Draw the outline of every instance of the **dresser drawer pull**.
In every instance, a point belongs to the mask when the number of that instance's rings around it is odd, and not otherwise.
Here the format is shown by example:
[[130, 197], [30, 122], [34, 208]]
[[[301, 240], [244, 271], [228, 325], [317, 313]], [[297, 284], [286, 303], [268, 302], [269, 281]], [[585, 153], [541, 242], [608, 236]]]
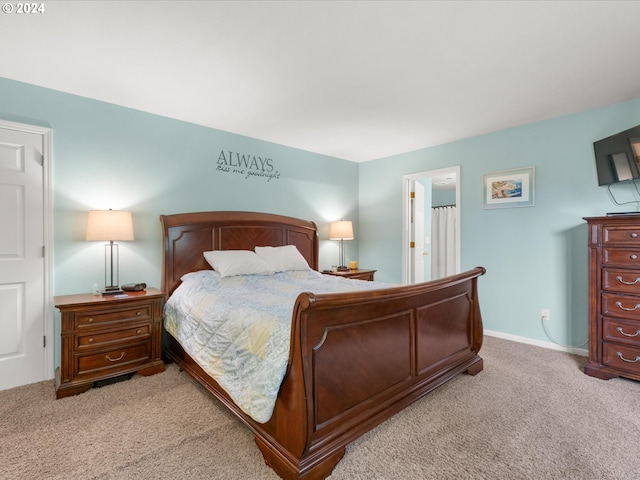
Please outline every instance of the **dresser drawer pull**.
[[640, 356], [637, 357], [633, 360], [626, 359], [621, 352], [617, 352], [617, 356], [623, 361], [629, 363], [636, 363], [640, 362]]
[[113, 359], [108, 355], [109, 354], [105, 355], [105, 358], [111, 362], [116, 362], [120, 360], [125, 357], [125, 352], [122, 352], [120, 356], [117, 358]]
[[632, 232], [630, 235], [631, 238], [637, 238], [638, 234], [636, 232]]
[[90, 337], [88, 340], [89, 343], [93, 343], [95, 341], [94, 338], [95, 337]]
[[139, 334], [137, 335], [141, 334], [141, 329], [138, 329], [136, 332], [136, 334]]
[[136, 314], [138, 316], [139, 316], [143, 313], [141, 311], [137, 311]]
[[640, 335], [640, 330], [639, 330], [632, 334], [626, 333], [623, 331], [622, 327], [617, 327], [617, 331], [624, 336], [629, 337], [635, 337], [639, 335]]
[[91, 316], [88, 320], [89, 324], [90, 323], [94, 322], [94, 318], [92, 317]]
[[630, 254], [630, 259], [632, 260], [636, 260], [638, 258], [636, 254], [632, 254], [631, 256]]
[[623, 307], [621, 303], [622, 302], [616, 302], [615, 305], [621, 309], [627, 311], [634, 311], [640, 308], [640, 304], [637, 304], [632, 308]]
[[632, 282], [624, 281], [622, 278], [622, 276], [617, 276], [616, 279], [619, 283], [626, 285], [633, 285], [637, 283], [640, 283], [640, 277], [638, 277]]

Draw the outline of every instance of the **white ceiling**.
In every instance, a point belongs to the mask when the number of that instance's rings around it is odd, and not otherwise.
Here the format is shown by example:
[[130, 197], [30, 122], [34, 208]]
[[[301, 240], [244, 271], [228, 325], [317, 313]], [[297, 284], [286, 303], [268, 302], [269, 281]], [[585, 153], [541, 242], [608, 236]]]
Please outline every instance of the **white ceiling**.
[[44, 14], [0, 14], [0, 76], [129, 107], [259, 139], [358, 162], [375, 159], [640, 97], [640, 27], [640, 1], [234, 1], [48, 1], [43, 2]]

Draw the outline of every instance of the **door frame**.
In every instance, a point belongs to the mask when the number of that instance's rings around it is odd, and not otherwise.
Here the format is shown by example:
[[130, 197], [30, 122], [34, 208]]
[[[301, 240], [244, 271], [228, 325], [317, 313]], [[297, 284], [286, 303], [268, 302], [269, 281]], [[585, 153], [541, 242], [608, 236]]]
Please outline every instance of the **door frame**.
[[43, 244], [44, 283], [43, 300], [44, 310], [43, 314], [44, 346], [43, 380], [49, 380], [54, 378], [54, 347], [55, 343], [54, 332], [54, 323], [52, 289], [53, 228], [52, 172], [53, 162], [52, 132], [51, 128], [12, 122], [0, 118], [0, 127], [5, 129], [40, 135], [42, 137], [43, 157]]
[[[413, 266], [412, 258], [409, 244], [411, 237], [411, 200], [410, 196], [411, 188], [411, 182], [423, 178], [440, 176], [449, 173], [456, 173], [456, 220], [459, 227], [460, 225], [460, 213], [461, 207], [460, 194], [461, 190], [460, 165], [444, 168], [413, 173], [403, 175], [402, 180], [402, 201], [403, 205], [402, 218], [403, 225], [402, 230], [402, 283], [406, 285], [411, 283], [411, 274]], [[460, 242], [461, 234], [459, 234], [456, 243], [456, 272], [460, 273]]]

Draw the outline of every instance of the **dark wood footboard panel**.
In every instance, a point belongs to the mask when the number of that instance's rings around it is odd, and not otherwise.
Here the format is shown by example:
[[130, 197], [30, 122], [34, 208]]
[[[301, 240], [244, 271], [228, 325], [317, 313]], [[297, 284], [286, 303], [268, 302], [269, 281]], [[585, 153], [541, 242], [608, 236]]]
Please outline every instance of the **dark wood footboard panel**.
[[[486, 272], [482, 267], [469, 272], [435, 282], [360, 294], [308, 296], [302, 299], [298, 317], [304, 376], [308, 399], [309, 427], [306, 453], [329, 458], [333, 452], [340, 452], [350, 442], [461, 372], [469, 371], [474, 374], [482, 369], [482, 359], [478, 356], [482, 343], [482, 324], [478, 300], [476, 278]], [[316, 478], [311, 472], [308, 478]]]

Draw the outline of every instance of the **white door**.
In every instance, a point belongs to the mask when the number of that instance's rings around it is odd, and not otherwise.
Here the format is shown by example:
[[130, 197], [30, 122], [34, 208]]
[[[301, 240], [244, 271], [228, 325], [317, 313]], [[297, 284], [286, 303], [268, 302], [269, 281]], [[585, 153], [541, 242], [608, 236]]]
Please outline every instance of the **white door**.
[[[0, 126], [0, 223], [2, 227], [0, 235], [0, 390], [52, 378], [53, 373], [51, 352], [52, 336], [52, 321], [46, 311], [50, 306], [47, 300], [49, 271], [45, 256], [45, 249], [48, 245], [48, 219], [45, 214], [50, 205], [45, 161], [49, 156], [50, 133], [43, 129], [33, 128], [29, 131], [19, 130], [17, 124], [2, 122]], [[45, 339], [48, 332], [50, 346], [46, 348]]]

